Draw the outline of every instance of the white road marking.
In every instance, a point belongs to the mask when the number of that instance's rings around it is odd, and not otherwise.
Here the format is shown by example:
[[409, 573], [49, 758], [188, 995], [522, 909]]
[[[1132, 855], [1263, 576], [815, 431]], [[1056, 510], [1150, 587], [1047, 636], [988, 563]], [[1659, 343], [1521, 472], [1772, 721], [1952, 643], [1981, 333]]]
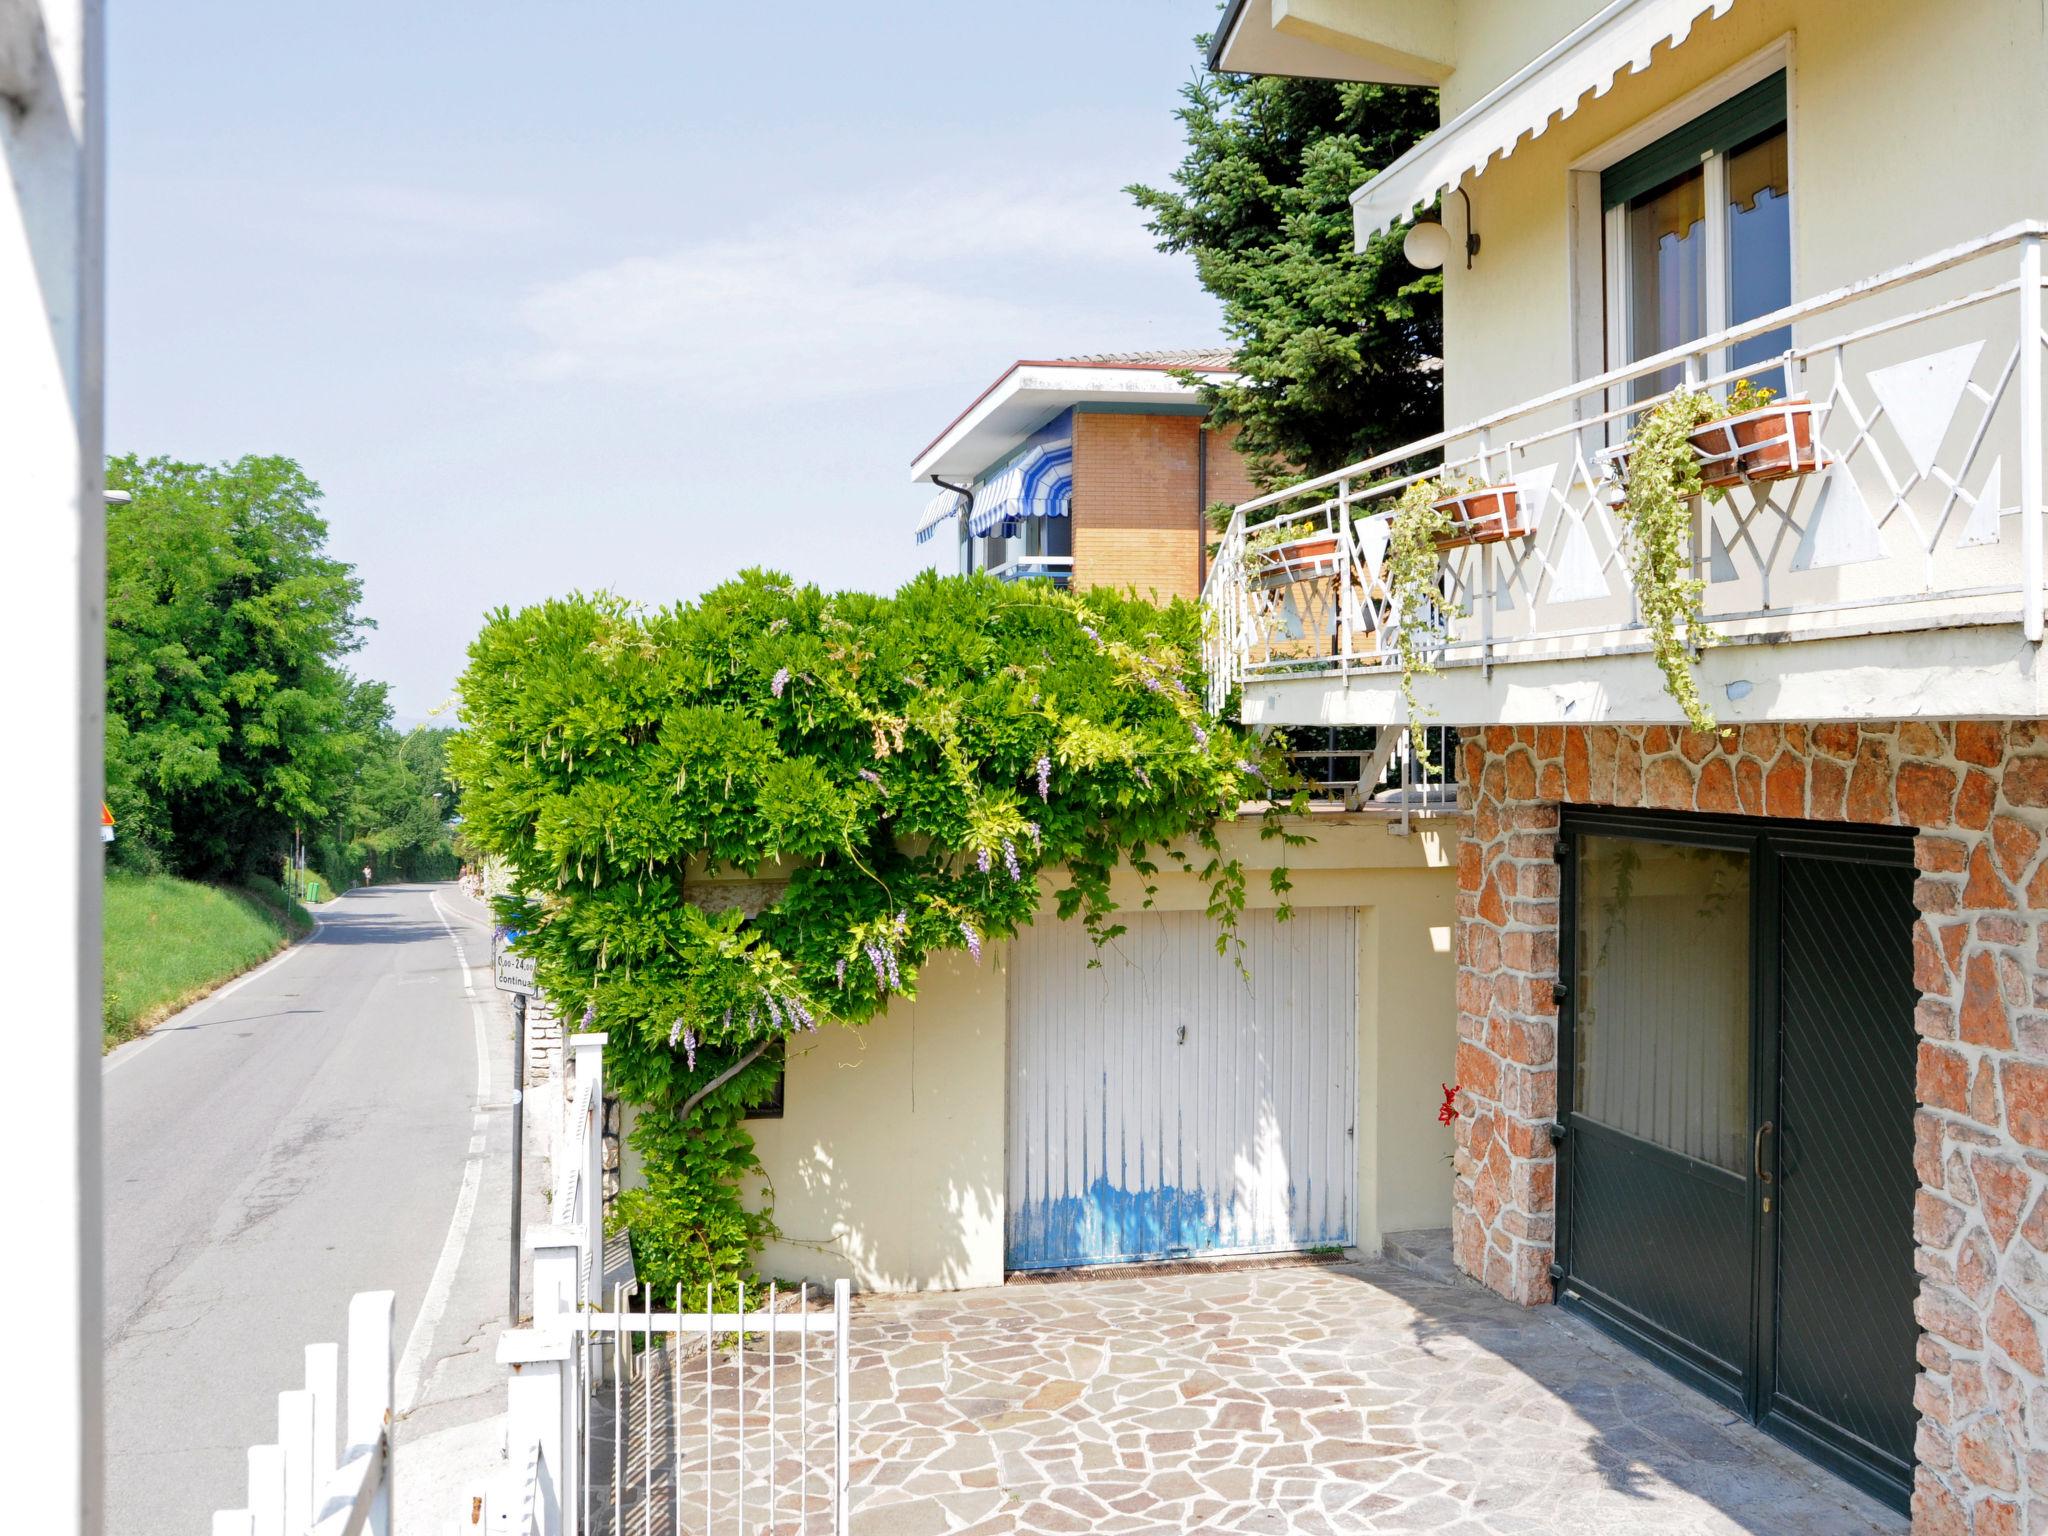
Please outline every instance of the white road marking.
[[[446, 1309], [474, 1213], [483, 1170], [482, 1154], [488, 1121], [480, 1112], [474, 1118], [462, 1182], [451, 1223], [425, 1295], [397, 1367], [395, 1385], [395, 1412], [401, 1416], [418, 1405], [427, 1355]], [[477, 1066], [476, 1101], [479, 1111], [489, 1100], [490, 1085], [487, 1024], [484, 1005], [472, 995], [472, 1015]], [[470, 975], [463, 944], [437, 894], [429, 896], [447, 931], [463, 970], [466, 992], [470, 990]]]
[[322, 918], [309, 912], [315, 931], [305, 939], [291, 942], [276, 955], [179, 1012], [166, 1018], [140, 1039], [126, 1043], [103, 1059], [103, 1075], [141, 1054], [157, 1042], [164, 1028], [180, 1018], [199, 1012], [281, 965], [303, 950], [318, 934], [323, 925]]

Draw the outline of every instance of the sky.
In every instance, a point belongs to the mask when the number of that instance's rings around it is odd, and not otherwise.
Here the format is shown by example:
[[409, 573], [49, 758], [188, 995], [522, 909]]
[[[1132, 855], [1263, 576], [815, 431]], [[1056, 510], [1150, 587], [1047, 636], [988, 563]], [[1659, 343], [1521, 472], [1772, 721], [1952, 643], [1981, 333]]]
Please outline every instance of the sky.
[[575, 590], [612, 590], [653, 605], [692, 597], [751, 564], [830, 587], [890, 590], [951, 546], [913, 543], [914, 517], [932, 492], [909, 482], [910, 459], [1015, 358], [1213, 343], [1218, 317], [1186, 258], [1160, 255], [1122, 186], [1166, 181], [1182, 152], [1175, 111], [1216, 0], [1034, 0], [1029, 4], [505, 0], [314, 5], [191, 0], [112, 8], [109, 19], [108, 448], [210, 463], [259, 452], [292, 456], [323, 487], [333, 552], [357, 566], [375, 630], [351, 665], [390, 684], [400, 724], [445, 723], [466, 647], [487, 612]]

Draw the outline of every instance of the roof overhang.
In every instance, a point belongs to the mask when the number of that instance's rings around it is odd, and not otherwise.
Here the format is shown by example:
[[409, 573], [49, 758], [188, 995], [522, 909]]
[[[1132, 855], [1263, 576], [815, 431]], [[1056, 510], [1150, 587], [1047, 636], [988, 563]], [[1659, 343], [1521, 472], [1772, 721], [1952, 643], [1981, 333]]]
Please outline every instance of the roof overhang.
[[1223, 72], [1427, 86], [1439, 85], [1453, 70], [1454, 7], [1445, 0], [1231, 0], [1212, 35], [1207, 65]]
[[[915, 458], [911, 467], [912, 481], [971, 480], [1012, 451], [1064, 409], [1092, 404], [1185, 406], [1197, 401], [1197, 389], [1173, 376], [1183, 366], [1162, 364], [1077, 364], [1070, 362], [1020, 360], [1000, 377]], [[1197, 369], [1197, 377], [1222, 379], [1236, 376], [1225, 370]]]
[[1570, 117], [1585, 102], [1605, 95], [1619, 76], [1648, 69], [1657, 50], [1684, 42], [1700, 19], [1721, 17], [1736, 0], [1612, 0], [1596, 14], [1352, 193], [1355, 239], [1360, 248], [1379, 233], [1405, 221], [1496, 158], [1507, 159], [1524, 139], [1540, 137], [1552, 123]]

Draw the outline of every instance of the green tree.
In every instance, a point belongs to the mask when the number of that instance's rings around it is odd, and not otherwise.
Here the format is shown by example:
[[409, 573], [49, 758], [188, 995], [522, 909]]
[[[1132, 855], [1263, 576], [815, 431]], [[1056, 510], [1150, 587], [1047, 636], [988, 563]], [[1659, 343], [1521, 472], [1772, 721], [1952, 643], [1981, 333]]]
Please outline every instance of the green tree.
[[109, 508], [107, 620], [107, 796], [121, 827], [116, 853], [131, 864], [159, 862], [182, 875], [217, 879], [269, 867], [288, 844], [292, 826], [324, 822], [338, 804], [366, 735], [388, 715], [381, 687], [358, 685], [341, 665], [370, 623], [357, 612], [362, 590], [352, 567], [328, 555], [318, 487], [289, 458], [251, 457], [216, 467], [126, 456], [109, 461], [108, 485], [131, 493], [130, 503]]
[[1428, 89], [1201, 72], [1183, 90], [1182, 122], [1188, 148], [1170, 189], [1130, 186], [1162, 251], [1193, 255], [1203, 287], [1220, 301], [1242, 379], [1203, 387], [1215, 424], [1241, 424], [1240, 444], [1258, 481], [1269, 486], [1342, 466], [1436, 431], [1441, 426], [1441, 280], [1406, 265], [1396, 233], [1355, 251], [1350, 193], [1437, 126], [1436, 93]]

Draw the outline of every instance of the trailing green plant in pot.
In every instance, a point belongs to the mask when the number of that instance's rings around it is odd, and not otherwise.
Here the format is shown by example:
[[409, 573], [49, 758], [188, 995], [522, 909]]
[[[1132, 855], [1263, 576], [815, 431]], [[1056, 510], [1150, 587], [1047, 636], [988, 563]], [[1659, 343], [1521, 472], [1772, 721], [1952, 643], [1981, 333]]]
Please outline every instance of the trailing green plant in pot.
[[[1409, 725], [1415, 726], [1436, 711], [1422, 704], [1416, 693], [1415, 678], [1436, 672], [1435, 653], [1441, 641], [1440, 616], [1456, 617], [1441, 586], [1442, 542], [1455, 527], [1450, 510], [1442, 504], [1446, 490], [1436, 479], [1426, 478], [1411, 483], [1399, 497], [1390, 515], [1385, 577], [1394, 610], [1394, 644], [1401, 668], [1401, 687]], [[1426, 732], [1413, 735], [1417, 757], [1425, 769], [1433, 768], [1426, 746]]]
[[1707, 582], [1692, 574], [1691, 548], [1695, 497], [1717, 502], [1726, 495], [1726, 486], [1704, 483], [1694, 435], [1705, 424], [1762, 408], [1774, 394], [1740, 379], [1724, 400], [1702, 392], [1679, 390], [1655, 406], [1637, 424], [1623, 459], [1623, 498], [1618, 511], [1627, 534], [1626, 551], [1643, 624], [1650, 634], [1654, 659], [1664, 677], [1666, 689], [1696, 730], [1717, 732], [1718, 721], [1699, 691], [1692, 654], [1717, 642], [1702, 609]]

